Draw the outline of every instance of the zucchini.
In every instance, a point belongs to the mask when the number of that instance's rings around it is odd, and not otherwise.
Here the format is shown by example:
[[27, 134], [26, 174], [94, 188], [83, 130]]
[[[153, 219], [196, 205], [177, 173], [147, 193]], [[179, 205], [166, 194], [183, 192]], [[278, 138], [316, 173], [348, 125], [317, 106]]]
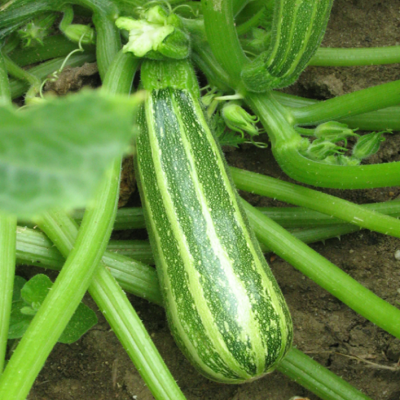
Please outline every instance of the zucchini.
[[144, 88], [150, 92], [139, 121], [141, 129], [136, 142], [136, 172], [148, 230], [154, 254], [169, 325], [176, 342], [185, 355], [201, 373], [212, 380], [224, 383], [240, 383], [258, 378], [272, 370], [290, 348], [292, 340], [292, 326], [289, 311], [279, 288], [265, 260], [248, 222], [230, 178], [222, 153], [208, 126], [199, 102], [199, 89], [194, 71], [188, 61], [144, 61], [141, 71]]

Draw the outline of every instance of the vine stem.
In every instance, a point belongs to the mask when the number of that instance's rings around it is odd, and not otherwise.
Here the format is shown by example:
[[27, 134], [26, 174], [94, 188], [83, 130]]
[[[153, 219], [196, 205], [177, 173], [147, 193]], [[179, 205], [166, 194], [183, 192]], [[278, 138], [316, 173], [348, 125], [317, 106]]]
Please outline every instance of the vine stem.
[[358, 48], [319, 48], [316, 53], [310, 61], [308, 65], [319, 66], [329, 66], [327, 67], [340, 66], [344, 67], [351, 66], [378, 65], [386, 64], [400, 63], [400, 46], [388, 46], [386, 47]]
[[[384, 129], [400, 130], [400, 107], [396, 106], [389, 107], [352, 116], [338, 119], [342, 122], [347, 124], [350, 128], [373, 131], [374, 130], [386, 130]], [[274, 91], [273, 96], [283, 105], [290, 108], [299, 108], [318, 103], [320, 101], [287, 94], [280, 92]], [[358, 92], [354, 92], [355, 95]]]
[[327, 400], [372, 400], [362, 393], [330, 371], [319, 364], [311, 358], [297, 349], [293, 347], [277, 367], [277, 370], [284, 374], [311, 391], [322, 399]]
[[285, 173], [295, 180], [316, 186], [330, 188], [355, 189], [395, 186], [400, 184], [400, 162], [369, 165], [347, 166], [330, 165], [308, 159], [299, 153], [298, 148], [302, 137], [292, 128], [295, 122], [293, 113], [279, 103], [275, 98], [272, 92], [268, 92], [261, 94], [247, 93], [246, 101], [260, 119], [271, 139], [274, 156]]
[[313, 125], [327, 121], [332, 120], [349, 117], [360, 114], [396, 105], [400, 103], [400, 80], [395, 81], [379, 85], [347, 94], [300, 108], [296, 108], [291, 110], [292, 117], [294, 118], [294, 124], [303, 125]]
[[[263, 213], [281, 225], [286, 228], [301, 228], [308, 227], [312, 228], [329, 225], [342, 224], [343, 220], [335, 218], [327, 214], [314, 211], [307, 207], [256, 207]], [[145, 228], [143, 209], [139, 207], [118, 209], [114, 225], [114, 230], [139, 229]], [[288, 183], [263, 175], [254, 173], [244, 170], [245, 174], [250, 174], [249, 179], [253, 179], [260, 184], [266, 177], [265, 184], [269, 183], [279, 188], [277, 191], [273, 190], [268, 194], [263, 194], [268, 197], [275, 198], [276, 195], [281, 196], [286, 192], [285, 201], [292, 204], [296, 203], [297, 195], [296, 188], [303, 188], [298, 185], [293, 184], [285, 185]], [[400, 213], [400, 200], [392, 200], [378, 203], [370, 203], [357, 206], [380, 213], [397, 217]], [[74, 211], [71, 215], [79, 224], [82, 219], [83, 211]], [[236, 185], [240, 187], [242, 179], [236, 176]], [[235, 176], [235, 170], [232, 166], [231, 174]], [[253, 187], [248, 186], [248, 190], [242, 189], [248, 191], [253, 191]], [[338, 197], [330, 196], [332, 201]]]
[[3, 371], [5, 360], [7, 346], [9, 323], [12, 305], [13, 288], [15, 271], [16, 251], [16, 233], [15, 231], [17, 222], [16, 217], [10, 216], [0, 215], [0, 376]]
[[311, 189], [294, 184], [280, 181], [276, 179], [259, 174], [231, 167], [230, 169], [235, 185], [240, 189], [256, 194], [273, 198], [293, 204], [305, 207], [342, 220], [367, 229], [400, 238], [400, 220], [368, 209], [345, 200]]
[[238, 38], [234, 22], [233, 5], [236, 3], [232, 0], [202, 0], [202, 6], [204, 18], [204, 23], [207, 39], [213, 53], [217, 61], [230, 77], [236, 89], [241, 88], [241, 73], [243, 66], [249, 62], [242, 49]]
[[[0, 214], [0, 376], [4, 367], [7, 346], [9, 323], [12, 305], [12, 300], [14, 280], [16, 255], [16, 232], [15, 232], [17, 221], [16, 217], [11, 215], [6, 215]], [[11, 95], [5, 62], [0, 49], [0, 106], [11, 106]]]
[[364, 317], [396, 337], [400, 339], [400, 310], [377, 296], [353, 279], [333, 264], [267, 217], [243, 200], [242, 202], [250, 222], [259, 240], [274, 252], [326, 290]]

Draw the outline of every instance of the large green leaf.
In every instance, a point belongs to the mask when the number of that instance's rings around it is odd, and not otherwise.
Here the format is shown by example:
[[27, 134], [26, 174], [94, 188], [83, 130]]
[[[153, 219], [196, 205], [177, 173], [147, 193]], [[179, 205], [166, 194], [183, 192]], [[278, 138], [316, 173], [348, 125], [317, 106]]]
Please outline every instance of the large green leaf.
[[114, 157], [121, 155], [127, 147], [132, 136], [136, 110], [142, 96], [108, 96], [96, 91], [90, 91], [73, 95], [47, 100], [42, 103], [20, 111], [9, 107], [0, 107], [0, 209], [24, 217], [29, 217], [54, 208], [70, 208], [83, 206], [92, 196], [100, 180]]

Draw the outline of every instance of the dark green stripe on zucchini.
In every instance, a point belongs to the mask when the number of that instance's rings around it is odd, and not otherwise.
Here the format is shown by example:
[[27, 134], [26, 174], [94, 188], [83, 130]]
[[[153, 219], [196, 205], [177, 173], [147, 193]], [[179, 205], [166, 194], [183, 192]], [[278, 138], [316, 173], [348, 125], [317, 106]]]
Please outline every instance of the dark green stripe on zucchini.
[[137, 173], [146, 220], [171, 330], [178, 345], [195, 366], [211, 380], [228, 383], [238, 383], [257, 378], [272, 370], [289, 349], [292, 339], [291, 319], [281, 292], [263, 256], [248, 223], [230, 179], [222, 153], [209, 129], [199, 103], [196, 79], [189, 62], [166, 62], [146, 61], [142, 68], [142, 79], [145, 88], [151, 91], [140, 119], [141, 131], [137, 140]]

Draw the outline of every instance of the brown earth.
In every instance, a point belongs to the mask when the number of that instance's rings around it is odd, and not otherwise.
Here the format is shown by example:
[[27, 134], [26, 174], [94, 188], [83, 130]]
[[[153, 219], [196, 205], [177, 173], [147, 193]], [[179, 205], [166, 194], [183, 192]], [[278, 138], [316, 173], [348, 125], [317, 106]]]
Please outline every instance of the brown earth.
[[[375, 400], [400, 400], [399, 341], [355, 313], [278, 257], [270, 263], [285, 296], [293, 316], [296, 346]], [[99, 311], [99, 324], [74, 345], [57, 344], [29, 395], [28, 400], [85, 400], [128, 399], [147, 400], [154, 399]], [[315, 396], [277, 372], [255, 382], [239, 386], [222, 385], [211, 382], [199, 375], [184, 358], [174, 343], [169, 333], [163, 310], [140, 299], [130, 296], [133, 305], [138, 312], [176, 380], [189, 400], [287, 400], [296, 395], [315, 400]], [[375, 233], [363, 231], [311, 246], [380, 297], [395, 305], [400, 305], [400, 262], [394, 258], [395, 251], [400, 248], [400, 240]], [[362, 47], [400, 45], [400, 2], [396, 0], [336, 0], [323, 46], [340, 47]], [[308, 68], [289, 92], [321, 99], [338, 95], [400, 78], [400, 65], [345, 68]], [[287, 180], [273, 159], [270, 151], [247, 146], [227, 154], [228, 162], [233, 165]], [[328, 192], [360, 204], [368, 202], [389, 200], [400, 196], [400, 188]], [[387, 138], [374, 162], [400, 161], [400, 136], [393, 135]], [[283, 205], [269, 199], [246, 195], [255, 206]], [[95, 303], [87, 296], [84, 300], [97, 311]], [[27, 274], [27, 269], [22, 269], [20, 273]]]

